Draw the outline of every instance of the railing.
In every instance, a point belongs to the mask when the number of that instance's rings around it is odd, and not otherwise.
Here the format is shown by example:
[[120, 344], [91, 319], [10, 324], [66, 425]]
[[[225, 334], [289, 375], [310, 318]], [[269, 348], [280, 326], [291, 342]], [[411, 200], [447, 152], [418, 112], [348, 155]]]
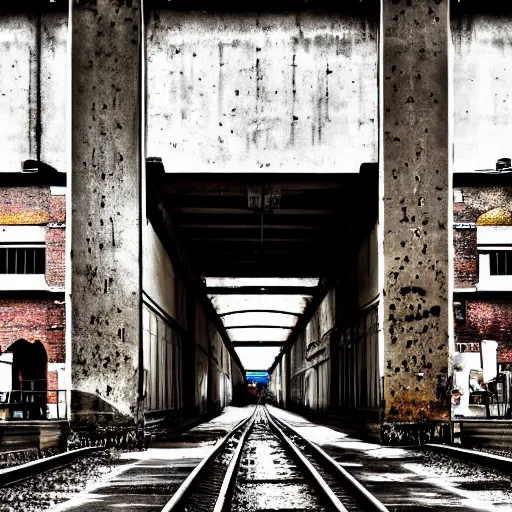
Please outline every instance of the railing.
[[66, 390], [13, 390], [9, 391], [0, 392], [0, 420], [60, 420], [67, 419], [67, 413]]

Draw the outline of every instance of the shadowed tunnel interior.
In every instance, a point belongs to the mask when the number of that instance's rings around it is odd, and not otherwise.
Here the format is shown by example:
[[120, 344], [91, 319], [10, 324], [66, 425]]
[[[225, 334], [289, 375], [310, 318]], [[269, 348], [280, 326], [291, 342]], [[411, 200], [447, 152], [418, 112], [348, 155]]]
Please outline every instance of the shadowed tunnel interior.
[[227, 335], [230, 347], [246, 371], [272, 370], [282, 355], [305, 327], [330, 287], [342, 274], [351, 253], [358, 250], [362, 238], [374, 224], [376, 216], [377, 166], [363, 165], [359, 174], [252, 175], [234, 174], [183, 175], [166, 173], [158, 159], [150, 159], [147, 168], [147, 194], [148, 216], [161, 239], [172, 236], [179, 248], [173, 259], [179, 258], [197, 278], [197, 287], [210, 299]]

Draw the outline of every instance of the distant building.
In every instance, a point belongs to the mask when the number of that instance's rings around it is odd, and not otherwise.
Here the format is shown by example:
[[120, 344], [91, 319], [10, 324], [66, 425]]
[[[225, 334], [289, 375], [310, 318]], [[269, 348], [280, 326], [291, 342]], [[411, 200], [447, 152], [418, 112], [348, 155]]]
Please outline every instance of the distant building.
[[0, 387], [0, 419], [66, 419], [65, 326], [65, 265], [66, 183], [65, 174], [42, 168], [36, 164], [33, 172], [0, 173]]
[[[466, 381], [478, 379], [485, 381], [482, 365], [485, 352], [484, 346], [496, 346], [496, 353], [491, 364], [494, 368], [494, 358], [498, 371], [512, 370], [512, 173], [506, 171], [462, 173], [454, 175], [454, 304], [456, 381], [470, 394]], [[475, 406], [472, 414], [467, 412], [463, 415], [479, 415]], [[480, 405], [473, 399], [468, 405]]]

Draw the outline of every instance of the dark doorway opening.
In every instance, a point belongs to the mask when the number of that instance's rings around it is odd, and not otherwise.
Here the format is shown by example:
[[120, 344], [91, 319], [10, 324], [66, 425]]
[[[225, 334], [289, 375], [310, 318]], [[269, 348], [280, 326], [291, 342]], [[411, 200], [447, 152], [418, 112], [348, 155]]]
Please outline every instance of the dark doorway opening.
[[47, 388], [47, 369], [48, 359], [46, 350], [43, 344], [37, 339], [33, 344], [24, 339], [19, 339], [8, 348], [6, 352], [13, 353], [12, 372], [12, 390], [11, 403], [20, 404], [20, 408], [12, 419], [26, 419], [33, 420], [46, 418]]

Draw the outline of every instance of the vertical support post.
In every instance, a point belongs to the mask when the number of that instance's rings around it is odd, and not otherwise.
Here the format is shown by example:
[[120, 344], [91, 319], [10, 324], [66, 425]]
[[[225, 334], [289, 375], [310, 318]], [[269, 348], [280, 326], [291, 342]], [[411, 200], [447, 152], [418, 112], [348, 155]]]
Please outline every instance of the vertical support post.
[[72, 20], [72, 275], [72, 425], [76, 428], [96, 428], [118, 426], [133, 428], [141, 418], [139, 403], [139, 357], [141, 333], [140, 190], [140, 37], [141, 15], [139, 0], [116, 2], [108, 0], [79, 0], [73, 2]]
[[382, 126], [384, 193], [384, 227], [383, 231], [384, 267], [383, 311], [381, 321], [384, 333], [384, 383], [385, 417], [381, 432], [382, 441], [386, 443], [420, 443], [427, 439], [449, 437], [450, 403], [446, 393], [449, 358], [448, 333], [448, 279], [448, 195], [449, 191], [448, 80], [449, 13], [448, 0], [428, 0], [424, 2], [408, 2], [404, 0], [382, 0], [382, 45], [383, 71], [380, 81], [383, 117]]

